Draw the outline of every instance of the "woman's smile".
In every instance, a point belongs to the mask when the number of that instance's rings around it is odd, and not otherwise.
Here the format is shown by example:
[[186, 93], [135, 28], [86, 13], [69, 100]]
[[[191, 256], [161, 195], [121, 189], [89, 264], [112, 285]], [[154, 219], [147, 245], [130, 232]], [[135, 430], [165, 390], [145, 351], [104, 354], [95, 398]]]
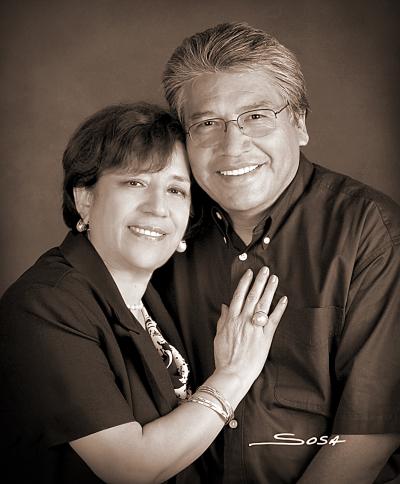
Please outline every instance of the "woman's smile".
[[128, 227], [129, 229], [135, 236], [149, 240], [156, 240], [158, 241], [164, 239], [167, 235], [167, 233], [161, 229], [157, 227], [151, 226], [141, 226], [133, 225]]

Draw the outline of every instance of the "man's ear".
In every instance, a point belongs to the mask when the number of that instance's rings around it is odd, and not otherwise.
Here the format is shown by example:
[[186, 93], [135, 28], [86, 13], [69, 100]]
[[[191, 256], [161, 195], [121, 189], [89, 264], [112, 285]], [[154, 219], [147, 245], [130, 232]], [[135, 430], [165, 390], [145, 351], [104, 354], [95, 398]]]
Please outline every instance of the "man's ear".
[[74, 199], [76, 208], [82, 219], [84, 223], [88, 224], [90, 217], [90, 210], [93, 198], [93, 194], [91, 190], [86, 187], [74, 187], [73, 190]]
[[309, 136], [307, 131], [305, 118], [305, 114], [301, 114], [297, 122], [297, 128], [298, 136], [299, 146], [305, 146], [307, 145], [309, 140]]

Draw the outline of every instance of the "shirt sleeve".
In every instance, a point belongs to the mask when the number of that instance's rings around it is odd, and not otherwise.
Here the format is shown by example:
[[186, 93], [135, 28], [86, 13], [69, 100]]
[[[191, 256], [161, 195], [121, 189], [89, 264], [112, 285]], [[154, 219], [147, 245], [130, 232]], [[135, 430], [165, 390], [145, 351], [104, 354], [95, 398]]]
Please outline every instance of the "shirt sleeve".
[[8, 297], [2, 304], [1, 340], [3, 393], [7, 395], [6, 412], [8, 424], [12, 429], [12, 439], [40, 439], [48, 446], [60, 444], [134, 420], [131, 409], [119, 389], [107, 358], [101, 336], [93, 320], [94, 316], [74, 291], [68, 291], [58, 286], [34, 285], [21, 293]]
[[400, 246], [393, 241], [386, 248], [382, 248], [369, 256], [353, 275], [347, 301], [344, 325], [338, 346], [335, 363], [336, 376], [342, 391], [334, 422], [333, 433], [344, 434], [400, 433], [400, 353], [399, 349], [400, 333]]

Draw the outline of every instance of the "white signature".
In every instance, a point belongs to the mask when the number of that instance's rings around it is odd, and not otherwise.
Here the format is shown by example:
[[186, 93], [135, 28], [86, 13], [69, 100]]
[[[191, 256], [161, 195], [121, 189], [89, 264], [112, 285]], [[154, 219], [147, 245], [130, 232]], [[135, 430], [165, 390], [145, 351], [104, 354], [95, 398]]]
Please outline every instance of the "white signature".
[[340, 443], [346, 442], [346, 440], [341, 440], [339, 435], [329, 437], [324, 435], [319, 437], [311, 437], [306, 440], [301, 439], [295, 437], [295, 434], [291, 433], [278, 433], [274, 435], [275, 441], [271, 442], [258, 442], [248, 443], [249, 447], [253, 446], [272, 445], [290, 445], [294, 446], [305, 445], [329, 445], [334, 446]]

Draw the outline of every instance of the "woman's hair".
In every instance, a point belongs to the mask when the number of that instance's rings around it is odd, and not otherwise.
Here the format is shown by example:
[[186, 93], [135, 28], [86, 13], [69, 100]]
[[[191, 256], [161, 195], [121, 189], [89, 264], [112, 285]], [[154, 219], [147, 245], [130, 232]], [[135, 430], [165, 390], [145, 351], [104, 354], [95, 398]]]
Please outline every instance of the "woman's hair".
[[166, 98], [170, 106], [184, 123], [185, 86], [189, 84], [199, 76], [205, 73], [228, 72], [263, 70], [273, 80], [280, 91], [284, 101], [288, 102], [290, 112], [296, 122], [302, 114], [306, 114], [310, 104], [307, 99], [304, 78], [298, 61], [293, 53], [281, 44], [271, 35], [261, 30], [252, 27], [245, 23], [222, 23], [185, 39], [179, 47], [173, 53], [166, 66], [163, 77], [163, 85]]
[[146, 103], [134, 103], [109, 106], [97, 112], [81, 124], [70, 139], [63, 156], [64, 179], [63, 184], [63, 217], [66, 224], [71, 230], [76, 230], [76, 223], [81, 218], [76, 209], [73, 192], [73, 187], [93, 187], [104, 172], [110, 170], [122, 170], [126, 169], [134, 173], [160, 171], [168, 165], [176, 142], [185, 143], [185, 135], [177, 118], [169, 112], [158, 106]]

